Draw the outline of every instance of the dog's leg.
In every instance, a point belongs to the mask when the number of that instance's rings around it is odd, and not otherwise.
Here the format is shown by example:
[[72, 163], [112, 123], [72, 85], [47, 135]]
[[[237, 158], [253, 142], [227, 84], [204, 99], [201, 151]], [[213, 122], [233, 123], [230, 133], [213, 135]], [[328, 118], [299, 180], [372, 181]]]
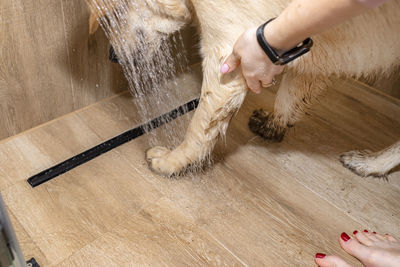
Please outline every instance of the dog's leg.
[[294, 126], [295, 122], [299, 120], [309, 108], [313, 102], [326, 88], [330, 84], [330, 80], [328, 78], [321, 76], [317, 76], [313, 77], [305, 76], [296, 77], [296, 75], [292, 73], [286, 73], [283, 78], [275, 100], [274, 109], [274, 113], [269, 113], [261, 109], [254, 111], [249, 121], [249, 127], [252, 132], [268, 140], [280, 141], [282, 140], [287, 129]]
[[373, 153], [373, 152], [367, 150], [359, 151], [359, 150], [347, 152], [340, 156], [340, 160], [345, 167], [349, 169], [353, 172], [360, 176], [364, 177], [371, 176], [383, 178], [386, 178], [388, 173], [395, 167], [400, 164], [400, 141], [391, 146], [381, 151]]
[[200, 102], [187, 130], [184, 141], [175, 149], [171, 151], [164, 147], [155, 147], [147, 151], [146, 158], [152, 170], [162, 175], [169, 176], [180, 173], [186, 169], [189, 165], [194, 165], [201, 162], [209, 156], [219, 136], [224, 136], [229, 123], [232, 117], [240, 107], [246, 95], [246, 90], [242, 78], [234, 73], [221, 77], [219, 70], [220, 60], [209, 58], [205, 58], [203, 64], [204, 69], [202, 90]]

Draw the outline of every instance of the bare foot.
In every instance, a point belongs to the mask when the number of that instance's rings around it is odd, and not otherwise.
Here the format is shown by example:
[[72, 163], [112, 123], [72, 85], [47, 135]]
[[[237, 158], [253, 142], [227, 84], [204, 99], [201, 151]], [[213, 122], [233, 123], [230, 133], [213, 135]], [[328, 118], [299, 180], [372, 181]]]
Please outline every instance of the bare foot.
[[[390, 235], [381, 235], [374, 232], [370, 233], [366, 230], [362, 232], [354, 231], [352, 239], [346, 233], [342, 233], [339, 239], [339, 243], [346, 252], [360, 260], [366, 267], [400, 267], [400, 242]], [[329, 255], [327, 256], [321, 253], [317, 253], [315, 260], [318, 265], [322, 267], [349, 267], [352, 266], [344, 261], [344, 260], [337, 256]]]

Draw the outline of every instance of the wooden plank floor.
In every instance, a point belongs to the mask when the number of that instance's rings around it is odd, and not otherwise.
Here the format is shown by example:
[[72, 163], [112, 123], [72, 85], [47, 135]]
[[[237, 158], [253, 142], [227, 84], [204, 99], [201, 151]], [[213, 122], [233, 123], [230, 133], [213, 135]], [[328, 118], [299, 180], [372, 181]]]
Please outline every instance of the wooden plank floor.
[[[35, 257], [42, 266], [126, 266], [145, 265], [196, 266], [215, 265], [238, 266], [315, 266], [313, 259], [315, 252], [339, 254], [357, 267], [357, 262], [341, 250], [337, 240], [342, 231], [351, 232], [355, 229], [369, 229], [400, 236], [400, 170], [393, 172], [387, 181], [370, 178], [360, 178], [342, 167], [338, 160], [339, 153], [354, 149], [381, 149], [395, 142], [400, 136], [400, 102], [355, 81], [337, 80], [313, 111], [290, 131], [282, 143], [268, 143], [253, 135], [247, 128], [247, 119], [255, 108], [265, 107], [271, 111], [274, 95], [274, 89], [264, 91], [261, 97], [249, 94], [244, 105], [229, 127], [226, 143], [220, 142], [216, 147], [213, 166], [203, 172], [175, 179], [166, 179], [153, 174], [148, 168], [143, 153], [148, 147], [148, 136], [142, 136], [34, 189], [24, 180], [34, 174], [139, 124], [136, 109], [127, 93], [106, 100], [16, 136], [0, 142], [0, 190], [5, 200], [26, 258]], [[193, 74], [177, 84], [184, 93], [182, 103], [198, 94], [200, 78]], [[165, 142], [162, 128], [155, 131], [161, 143]], [[187, 121], [192, 114], [188, 114], [179, 120]]]

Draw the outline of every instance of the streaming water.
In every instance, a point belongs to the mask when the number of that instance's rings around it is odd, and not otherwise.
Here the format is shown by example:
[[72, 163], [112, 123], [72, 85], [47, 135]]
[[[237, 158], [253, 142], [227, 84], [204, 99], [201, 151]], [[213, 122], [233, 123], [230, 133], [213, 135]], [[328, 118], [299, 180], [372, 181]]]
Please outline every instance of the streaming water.
[[[133, 96], [133, 101], [136, 106], [142, 122], [146, 122], [183, 104], [187, 99], [182, 99], [181, 92], [173, 78], [179, 73], [188, 71], [188, 64], [181, 34], [178, 32], [174, 34], [164, 34], [157, 31], [156, 25], [150, 21], [154, 15], [145, 0], [87, 0], [91, 10], [105, 15], [100, 18], [100, 24], [108, 37], [115, 51], [129, 84], [129, 88]], [[188, 122], [188, 117], [170, 122], [164, 126], [162, 133], [163, 137], [157, 136], [156, 131], [150, 131], [149, 146], [160, 145], [166, 145], [171, 148], [177, 145], [183, 138]]]

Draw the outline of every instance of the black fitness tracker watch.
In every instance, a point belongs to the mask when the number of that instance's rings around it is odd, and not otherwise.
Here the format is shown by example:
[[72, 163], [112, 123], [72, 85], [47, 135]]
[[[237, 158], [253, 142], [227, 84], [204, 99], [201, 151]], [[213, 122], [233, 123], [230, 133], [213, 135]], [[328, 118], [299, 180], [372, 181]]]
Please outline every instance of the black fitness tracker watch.
[[264, 27], [275, 18], [272, 18], [265, 23], [260, 26], [257, 30], [257, 40], [259, 44], [271, 61], [276, 65], [284, 65], [290, 62], [304, 54], [308, 52], [312, 46], [313, 42], [311, 38], [307, 38], [301, 43], [292, 49], [286, 52], [280, 56], [276, 52], [269, 44], [265, 38], [264, 33]]

